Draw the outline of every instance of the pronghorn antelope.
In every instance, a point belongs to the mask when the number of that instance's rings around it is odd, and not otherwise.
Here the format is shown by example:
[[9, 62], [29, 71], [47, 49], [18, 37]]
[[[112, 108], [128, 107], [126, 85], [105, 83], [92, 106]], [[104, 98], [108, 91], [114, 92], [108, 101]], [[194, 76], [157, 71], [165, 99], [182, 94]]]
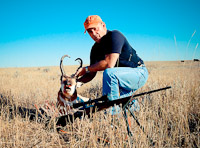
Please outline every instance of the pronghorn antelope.
[[[78, 111], [72, 108], [72, 104], [75, 103], [84, 102], [89, 100], [89, 98], [86, 98], [81, 96], [77, 94], [77, 90], [76, 89], [81, 86], [80, 82], [76, 82], [77, 78], [73, 73], [71, 76], [66, 75], [63, 66], [63, 61], [65, 57], [67, 57], [71, 58], [67, 55], [63, 55], [65, 56], [62, 56], [60, 63], [61, 76], [60, 81], [61, 79], [61, 87], [58, 93], [57, 102], [57, 107], [59, 111], [60, 115], [66, 115], [76, 113], [74, 112]], [[78, 69], [77, 70], [82, 67], [82, 59], [79, 58], [75, 59], [78, 60], [80, 63], [80, 65]]]

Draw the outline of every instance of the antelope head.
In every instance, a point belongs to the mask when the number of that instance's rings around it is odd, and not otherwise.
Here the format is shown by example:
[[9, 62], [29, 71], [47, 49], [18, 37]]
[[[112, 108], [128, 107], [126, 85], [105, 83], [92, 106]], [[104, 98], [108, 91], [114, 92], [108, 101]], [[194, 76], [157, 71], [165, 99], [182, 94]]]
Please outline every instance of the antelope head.
[[[66, 74], [63, 67], [63, 61], [65, 57], [71, 58], [69, 57], [71, 56], [65, 55], [63, 56], [62, 57], [60, 62], [61, 78], [61, 90], [64, 96], [65, 94], [65, 97], [70, 98], [76, 93], [77, 95], [76, 91], [76, 87], [77, 81], [76, 83], [77, 76], [76, 78], [75, 74], [73, 74], [70, 76], [66, 75]], [[82, 60], [83, 59], [78, 58], [74, 61], [79, 61], [80, 65], [77, 70], [77, 71], [81, 68], [83, 63]]]

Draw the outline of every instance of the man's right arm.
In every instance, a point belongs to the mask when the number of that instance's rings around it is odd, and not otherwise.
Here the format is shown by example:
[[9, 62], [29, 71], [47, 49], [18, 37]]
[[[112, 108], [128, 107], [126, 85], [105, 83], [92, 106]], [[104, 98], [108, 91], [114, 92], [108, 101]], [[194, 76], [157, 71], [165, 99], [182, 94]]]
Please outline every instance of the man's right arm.
[[87, 73], [77, 80], [79, 82], [81, 82], [86, 83], [90, 81], [95, 77], [97, 72], [89, 72], [91, 73]]

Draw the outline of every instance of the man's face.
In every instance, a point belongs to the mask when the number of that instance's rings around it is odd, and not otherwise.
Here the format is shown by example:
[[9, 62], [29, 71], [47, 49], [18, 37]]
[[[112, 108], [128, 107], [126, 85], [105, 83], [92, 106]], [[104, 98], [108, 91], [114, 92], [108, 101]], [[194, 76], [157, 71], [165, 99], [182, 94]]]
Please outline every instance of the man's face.
[[87, 31], [91, 37], [95, 42], [99, 43], [101, 39], [106, 33], [107, 32], [106, 28], [105, 23], [100, 23], [96, 26], [98, 27], [95, 27], [87, 29]]

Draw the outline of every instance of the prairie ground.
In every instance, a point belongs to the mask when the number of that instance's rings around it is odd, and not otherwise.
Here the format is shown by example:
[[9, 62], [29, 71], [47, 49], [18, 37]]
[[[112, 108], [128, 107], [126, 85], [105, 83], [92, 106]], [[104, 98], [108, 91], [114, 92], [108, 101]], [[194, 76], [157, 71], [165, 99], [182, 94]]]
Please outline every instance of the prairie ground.
[[[140, 112], [134, 113], [146, 132], [144, 134], [132, 117], [131, 120], [131, 130], [133, 134], [132, 138], [127, 137], [126, 123], [121, 114], [113, 120], [110, 115], [105, 115], [103, 111], [95, 114], [89, 119], [86, 117], [82, 119], [78, 119], [72, 124], [69, 123], [64, 129], [67, 133], [59, 134], [55, 129], [55, 124], [52, 123], [51, 128], [45, 127], [44, 123], [39, 123], [35, 121], [29, 121], [28, 117], [23, 118], [17, 114], [10, 116], [8, 112], [12, 106], [22, 106], [28, 108], [34, 108], [34, 104], [42, 104], [47, 100], [51, 102], [56, 102], [58, 90], [60, 89], [60, 71], [59, 67], [44, 67], [22, 68], [0, 68], [0, 140], [0, 147], [46, 147], [50, 148], [65, 147], [137, 147], [141, 148], [151, 147], [199, 147], [200, 145], [200, 84], [200, 63], [191, 61], [179, 62], [181, 61], [175, 61], [171, 62], [145, 62], [146, 66], [149, 72], [149, 78], [145, 86], [135, 92], [136, 94], [168, 86], [173, 87], [165, 91], [158, 92], [138, 98], [140, 105]], [[101, 96], [102, 82], [102, 72], [99, 72], [95, 79], [79, 88], [78, 92], [83, 96], [95, 99]], [[65, 70], [67, 74], [73, 74], [78, 66], [65, 66]], [[150, 143], [147, 135], [154, 141], [155, 145], [153, 146]], [[1, 100], [7, 100], [6, 104]], [[106, 140], [110, 141], [107, 144]]]

